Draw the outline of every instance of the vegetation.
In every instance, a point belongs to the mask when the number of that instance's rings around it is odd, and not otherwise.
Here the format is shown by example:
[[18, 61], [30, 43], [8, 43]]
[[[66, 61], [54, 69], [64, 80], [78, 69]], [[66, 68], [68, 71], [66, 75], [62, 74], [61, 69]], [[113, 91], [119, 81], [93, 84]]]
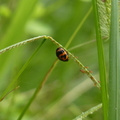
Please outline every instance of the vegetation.
[[[0, 108], [0, 119], [3, 120], [45, 120], [49, 119], [52, 120], [68, 120], [72, 119], [76, 120], [80, 119], [91, 120], [119, 120], [119, 61], [119, 37], [119, 8], [117, 0], [111, 3], [109, 0], [104, 1], [88, 0], [81, 1], [79, 0], [70, 1], [66, 0], [40, 0], [42, 1], [34, 0], [22, 0], [16, 1], [12, 0], [0, 2], [0, 23], [1, 27], [0, 32], [1, 39], [0, 44], [0, 84], [1, 84], [0, 91], [0, 101], [1, 99]], [[57, 47], [61, 47], [67, 51], [69, 56], [69, 62], [60, 61], [56, 56], [56, 51]]]

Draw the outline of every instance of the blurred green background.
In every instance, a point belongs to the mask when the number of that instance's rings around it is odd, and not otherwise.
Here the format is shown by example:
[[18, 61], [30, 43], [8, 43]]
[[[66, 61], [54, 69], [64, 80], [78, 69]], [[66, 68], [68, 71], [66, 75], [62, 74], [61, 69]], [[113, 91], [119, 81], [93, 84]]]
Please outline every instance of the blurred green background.
[[[0, 2], [0, 50], [8, 46], [24, 40], [38, 36], [43, 35], [51, 36], [61, 44], [62, 44], [64, 47], [92, 5], [92, 2], [89, 0], [49, 0], [18, 0], [20, 1], [12, 0], [5, 0]], [[71, 59], [67, 62], [60, 61], [55, 68], [40, 93], [36, 98], [26, 113], [22, 120], [71, 120], [83, 112], [100, 103], [101, 103], [101, 97], [100, 92], [94, 85], [90, 79], [84, 74], [80, 72], [79, 66]], [[47, 39], [46, 41], [39, 50], [30, 63], [19, 78], [18, 80], [18, 84], [21, 87], [14, 92], [9, 94], [0, 104], [0, 120], [16, 120], [22, 111], [24, 107], [33, 94], [34, 90], [43, 79], [55, 60], [57, 59], [55, 53], [57, 46]], [[38, 41], [33, 42], [14, 49], [9, 51], [5, 53], [0, 56], [0, 94], [4, 93], [3, 92], [19, 71], [32, 54], [42, 41], [38, 39]], [[73, 50], [71, 52], [86, 66], [92, 71], [94, 76], [99, 80], [98, 69], [97, 50], [95, 42], [89, 44]], [[68, 48], [84, 43], [88, 41], [95, 40], [96, 35], [95, 34], [94, 17], [93, 10], [86, 20]], [[103, 120], [102, 112], [101, 108], [100, 110], [88, 116], [85, 120]], [[106, 56], [107, 58], [107, 42], [105, 45]]]

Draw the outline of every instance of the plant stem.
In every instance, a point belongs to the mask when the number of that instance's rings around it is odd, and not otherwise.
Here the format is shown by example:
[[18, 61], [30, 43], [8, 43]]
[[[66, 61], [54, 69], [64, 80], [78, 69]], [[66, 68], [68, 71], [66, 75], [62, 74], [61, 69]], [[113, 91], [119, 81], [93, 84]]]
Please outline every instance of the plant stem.
[[82, 112], [82, 114], [72, 120], [82, 120], [90, 114], [98, 110], [102, 107], [102, 104], [100, 104], [98, 105], [94, 107], [93, 107], [85, 112]]
[[[13, 79], [9, 85], [0, 97], [0, 101], [1, 101], [10, 93], [11, 89], [14, 89], [12, 88], [17, 81], [17, 80], [19, 77], [23, 72], [30, 62], [31, 60], [40, 48], [42, 46], [46, 39], [45, 38], [42, 42], [34, 52], [30, 58], [29, 58], [27, 62], [26, 60], [26, 62], [17, 74], [14, 79]], [[4, 49], [3, 48], [3, 52], [1, 49], [2, 53], [3, 53], [9, 50], [11, 50], [11, 49], [22, 45], [28, 43], [28, 40], [24, 41], [23, 43], [23, 41], [19, 43], [15, 44]], [[35, 39], [34, 38], [34, 40], [35, 40]]]
[[22, 120], [21, 119], [24, 115], [27, 110], [37, 95], [39, 91], [40, 91], [47, 80], [49, 76], [54, 69], [54, 68], [56, 65], [58, 61], [59, 60], [56, 60], [51, 67], [45, 76], [42, 82], [43, 83], [40, 83], [38, 87], [36, 89], [33, 95], [29, 101], [20, 115], [18, 119], [18, 120]]
[[3, 53], [8, 51], [12, 49], [23, 45], [29, 43], [40, 39], [44, 39], [46, 37], [44, 36], [39, 36], [37, 37], [33, 37], [35, 38], [28, 39], [24, 41], [20, 42], [17, 43], [7, 47], [1, 50], [0, 49], [0, 54], [4, 54]]
[[109, 69], [110, 67], [109, 74], [109, 103], [108, 120], [120, 120], [120, 114], [119, 116], [120, 112], [120, 38], [119, 25], [120, 27], [119, 22], [120, 16], [119, 12], [119, 8], [118, 4], [119, 6], [118, 0], [112, 0], [111, 7], [111, 19], [110, 38], [109, 53], [110, 53], [109, 58], [110, 62], [109, 60]]
[[81, 68], [82, 69], [83, 69], [88, 76], [94, 83], [94, 85], [98, 87], [100, 90], [100, 84], [94, 77], [86, 67], [72, 54], [64, 47], [59, 43], [51, 37], [49, 36], [40, 36], [36, 37], [29, 39], [26, 40], [15, 44], [1, 50], [0, 49], [0, 54], [1, 54], [16, 47], [29, 43], [40, 39], [48, 39], [58, 46], [59, 47], [61, 47], [67, 51], [69, 55]]
[[93, 3], [95, 18], [96, 35], [97, 47], [98, 55], [99, 69], [100, 73], [99, 71], [100, 75], [100, 80], [101, 88], [101, 92], [103, 107], [104, 116], [104, 120], [107, 120], [108, 114], [107, 116], [108, 112], [108, 94], [107, 90], [106, 77], [106, 70], [104, 56], [103, 41], [101, 35], [100, 23], [98, 10], [97, 1], [98, 0], [93, 0]]
[[65, 48], [67, 48], [69, 46], [73, 39], [76, 35], [82, 26], [85, 21], [88, 17], [92, 10], [92, 8], [91, 6], [87, 13], [79, 24], [77, 28], [74, 32], [70, 38], [70, 39], [66, 45]]

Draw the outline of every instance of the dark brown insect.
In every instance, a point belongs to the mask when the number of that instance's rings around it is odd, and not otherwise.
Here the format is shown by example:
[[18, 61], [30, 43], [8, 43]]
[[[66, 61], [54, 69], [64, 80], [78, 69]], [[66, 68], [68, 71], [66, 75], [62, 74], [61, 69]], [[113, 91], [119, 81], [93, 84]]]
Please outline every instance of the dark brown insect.
[[68, 61], [69, 59], [68, 53], [62, 48], [60, 48], [60, 47], [56, 49], [56, 56], [57, 56], [59, 60], [64, 61]]

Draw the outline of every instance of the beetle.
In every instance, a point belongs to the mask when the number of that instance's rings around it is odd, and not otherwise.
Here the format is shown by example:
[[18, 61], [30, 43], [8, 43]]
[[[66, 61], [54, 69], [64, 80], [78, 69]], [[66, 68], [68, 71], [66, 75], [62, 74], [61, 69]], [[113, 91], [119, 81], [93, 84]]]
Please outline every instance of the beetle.
[[64, 61], [64, 62], [69, 60], [69, 57], [67, 51], [66, 51], [62, 48], [60, 47], [56, 49], [56, 56], [57, 56], [59, 60]]

